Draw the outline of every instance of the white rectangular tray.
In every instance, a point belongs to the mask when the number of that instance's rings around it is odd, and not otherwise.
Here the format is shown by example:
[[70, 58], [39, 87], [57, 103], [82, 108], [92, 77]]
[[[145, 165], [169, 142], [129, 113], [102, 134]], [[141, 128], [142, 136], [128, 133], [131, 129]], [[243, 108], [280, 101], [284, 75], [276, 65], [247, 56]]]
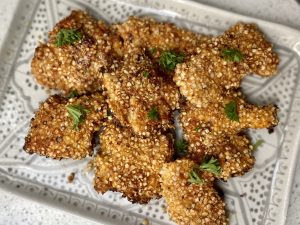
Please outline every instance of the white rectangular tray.
[[[40, 101], [46, 99], [47, 94], [40, 86], [35, 83], [30, 71], [30, 62], [38, 42], [46, 39], [48, 31], [63, 17], [67, 15], [71, 9], [84, 9], [93, 15], [110, 23], [122, 21], [131, 15], [150, 16], [163, 20], [168, 20], [188, 29], [207, 34], [217, 34], [223, 31], [233, 24], [239, 21], [257, 23], [273, 43], [281, 59], [278, 75], [269, 79], [265, 79], [250, 75], [243, 83], [243, 88], [249, 100], [261, 104], [274, 103], [278, 105], [280, 122], [272, 134], [268, 134], [267, 130], [250, 131], [253, 140], [264, 139], [265, 143], [255, 154], [257, 161], [254, 169], [243, 177], [233, 178], [228, 183], [219, 183], [224, 192], [231, 223], [238, 225], [284, 225], [289, 198], [289, 194], [299, 148], [300, 130], [300, 87], [298, 83], [300, 59], [300, 32], [284, 26], [231, 13], [189, 1], [172, 0], [131, 0], [127, 1], [107, 0], [92, 1], [76, 0], [45, 1], [30, 0], [19, 2], [8, 36], [0, 53], [0, 187], [35, 200], [107, 224], [141, 224], [144, 218], [148, 218], [152, 224], [172, 224], [165, 212], [165, 204], [163, 199], [152, 201], [146, 205], [131, 204], [118, 193], [109, 192], [101, 196], [94, 191], [92, 185], [92, 176], [84, 170], [89, 159], [78, 161], [66, 160], [56, 161], [35, 155], [29, 155], [22, 151], [25, 136], [28, 129], [30, 119], [37, 108]], [[72, 172], [76, 172], [76, 177], [72, 184], [67, 183], [67, 176]]]

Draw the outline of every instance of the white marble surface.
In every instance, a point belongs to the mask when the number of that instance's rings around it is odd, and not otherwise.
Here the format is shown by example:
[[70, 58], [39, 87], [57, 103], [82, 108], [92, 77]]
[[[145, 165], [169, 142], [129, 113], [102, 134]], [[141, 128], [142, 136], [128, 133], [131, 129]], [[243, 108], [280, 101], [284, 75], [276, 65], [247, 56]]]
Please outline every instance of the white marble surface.
[[[5, 192], [0, 189], [0, 225], [55, 225], [61, 224], [62, 225], [80, 225], [87, 224], [94, 225], [99, 224], [49, 207], [20, 197], [7, 192]], [[295, 28], [300, 29], [300, 5], [297, 4], [295, 0], [251, 0], [196, 0], [199, 2], [228, 10], [242, 14], [261, 18], [267, 20], [287, 25]], [[300, 163], [298, 163], [294, 182], [292, 190], [292, 194], [290, 202], [290, 206], [287, 217], [287, 225], [300, 225], [300, 216], [298, 212], [300, 211], [300, 173], [296, 174], [300, 169]], [[13, 15], [14, 8], [15, 8], [18, 0], [0, 0], [0, 50], [9, 28], [9, 23]]]

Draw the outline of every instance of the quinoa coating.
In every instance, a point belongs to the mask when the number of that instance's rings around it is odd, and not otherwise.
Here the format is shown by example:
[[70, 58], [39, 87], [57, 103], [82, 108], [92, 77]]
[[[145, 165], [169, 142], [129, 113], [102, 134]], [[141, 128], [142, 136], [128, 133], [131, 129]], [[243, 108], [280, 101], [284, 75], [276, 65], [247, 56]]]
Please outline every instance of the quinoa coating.
[[[244, 76], [252, 72], [254, 72], [262, 76], [271, 76], [276, 72], [279, 61], [277, 56], [272, 50], [271, 44], [265, 40], [263, 35], [254, 24], [245, 24], [239, 23], [228, 30], [224, 34], [214, 38], [208, 39], [200, 44], [195, 55], [188, 57], [185, 63], [178, 64], [175, 70], [174, 81], [180, 87], [180, 91], [190, 102], [199, 107], [205, 107], [210, 103], [220, 99], [226, 89], [234, 88], [238, 88]], [[222, 52], [227, 49], [236, 49], [241, 52], [242, 58], [240, 62], [233, 62], [227, 61], [222, 57]]]
[[[99, 22], [82, 11], [73, 11], [70, 15], [58, 23], [49, 34], [49, 42], [40, 44], [36, 49], [34, 57], [31, 64], [32, 72], [38, 83], [48, 88], [60, 90], [67, 94], [75, 90], [80, 94], [97, 91], [101, 86], [102, 73], [108, 70], [114, 57], [112, 50], [110, 37], [108, 34], [108, 29], [103, 22]], [[78, 30], [81, 34], [81, 39], [71, 44], [60, 46], [56, 46], [55, 42], [58, 34], [61, 29], [73, 29]]]
[[144, 204], [154, 198], [159, 198], [161, 191], [161, 184], [159, 172], [163, 164], [171, 160], [173, 153], [172, 144], [169, 138], [163, 135], [153, 135], [147, 138], [135, 135], [130, 128], [118, 127], [112, 122], [109, 122], [100, 136], [100, 142], [101, 146], [99, 156], [98, 154], [95, 161], [96, 167], [94, 186], [99, 193], [104, 193], [109, 190], [119, 191], [131, 201]]
[[[148, 136], [161, 130], [165, 130], [173, 126], [172, 112], [174, 109], [179, 107], [179, 101], [180, 95], [178, 89], [172, 80], [167, 80], [167, 77], [159, 76], [155, 70], [149, 58], [141, 51], [132, 50], [132, 51], [125, 55], [124, 58], [123, 65], [114, 72], [104, 74], [103, 83], [108, 96], [108, 103], [112, 111], [123, 126], [131, 126], [136, 134]], [[149, 118], [149, 112], [154, 109], [157, 110], [157, 118]]]
[[[60, 96], [56, 95], [50, 97], [40, 105], [39, 109], [35, 114], [35, 118], [32, 118], [30, 130], [25, 140], [24, 150], [30, 154], [34, 153], [55, 159], [69, 158], [76, 159], [81, 159], [92, 154], [93, 152], [93, 134], [101, 128], [102, 120], [106, 117], [107, 111], [107, 106], [101, 93], [95, 93], [89, 96], [83, 96], [76, 98], [66, 99]], [[78, 130], [73, 129], [73, 120], [69, 116], [65, 106], [70, 105], [78, 105], [78, 104], [89, 110], [84, 121], [79, 125]]]
[[[199, 108], [189, 103], [184, 107], [183, 113], [183, 117], [187, 117], [186, 120], [194, 118], [202, 123], [209, 124], [209, 130], [217, 134], [223, 134], [221, 133], [232, 134], [236, 134], [249, 128], [257, 129], [273, 127], [278, 124], [277, 113], [277, 107], [272, 105], [263, 106], [259, 106], [248, 103], [242, 98], [241, 92], [237, 92], [233, 94], [225, 97], [224, 97], [222, 102], [217, 102], [209, 104], [206, 108]], [[239, 121], [235, 121], [228, 118], [225, 112], [225, 106], [230, 102], [235, 102], [237, 107], [237, 114], [239, 118]], [[194, 128], [195, 130], [197, 126], [195, 123]]]
[[192, 184], [188, 182], [189, 173], [195, 165], [193, 161], [185, 159], [186, 160], [180, 160], [170, 163], [165, 163], [161, 172], [162, 180], [162, 195], [165, 199], [167, 203], [167, 210], [172, 220], [173, 220], [180, 225], [228, 225], [228, 220], [225, 214], [225, 205], [224, 203], [213, 186], [213, 182], [203, 177], [205, 182], [202, 184]]
[[276, 111], [277, 111], [276, 107], [270, 106], [257, 106], [246, 103], [240, 96], [239, 98], [235, 98], [238, 108], [239, 122], [228, 119], [225, 114], [224, 109], [226, 102], [213, 104], [204, 109], [205, 108], [198, 108], [189, 103], [182, 109], [181, 114], [179, 118], [184, 131], [185, 137], [189, 144], [188, 151], [188, 157], [192, 159], [196, 162], [201, 162], [205, 156], [213, 156], [218, 159], [222, 170], [221, 176], [219, 178], [226, 180], [232, 176], [242, 175], [253, 167], [254, 161], [249, 141], [247, 137], [241, 133], [248, 128], [266, 128], [277, 125]]
[[216, 177], [225, 180], [233, 176], [243, 175], [253, 167], [255, 160], [253, 156], [250, 142], [246, 135], [240, 134], [235, 134], [217, 133], [212, 131], [209, 123], [202, 122], [197, 116], [194, 109], [185, 109], [180, 116], [181, 124], [184, 131], [184, 137], [188, 143], [188, 153], [187, 157], [191, 159], [197, 163], [201, 163], [206, 157], [210, 157], [212, 156], [217, 159], [222, 170], [220, 175]]
[[118, 34], [125, 46], [128, 45], [134, 46], [145, 47], [149, 50], [154, 48], [159, 51], [172, 50], [183, 52], [187, 54], [191, 54], [195, 52], [196, 47], [204, 40], [206, 40], [207, 37], [178, 27], [173, 24], [166, 22], [159, 22], [151, 18], [141, 18], [130, 16], [126, 22], [114, 25], [112, 28], [116, 34]]

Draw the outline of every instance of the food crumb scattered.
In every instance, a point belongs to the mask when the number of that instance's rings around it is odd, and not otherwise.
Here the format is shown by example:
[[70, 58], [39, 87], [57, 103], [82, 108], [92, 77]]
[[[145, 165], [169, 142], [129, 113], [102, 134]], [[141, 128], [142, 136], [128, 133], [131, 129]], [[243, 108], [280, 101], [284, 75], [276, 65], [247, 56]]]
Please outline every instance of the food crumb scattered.
[[72, 183], [73, 182], [75, 177], [75, 173], [73, 172], [71, 173], [70, 174], [67, 178], [68, 179], [68, 183]]
[[146, 225], [150, 225], [150, 224], [149, 220], [145, 218], [143, 221], [143, 224]]

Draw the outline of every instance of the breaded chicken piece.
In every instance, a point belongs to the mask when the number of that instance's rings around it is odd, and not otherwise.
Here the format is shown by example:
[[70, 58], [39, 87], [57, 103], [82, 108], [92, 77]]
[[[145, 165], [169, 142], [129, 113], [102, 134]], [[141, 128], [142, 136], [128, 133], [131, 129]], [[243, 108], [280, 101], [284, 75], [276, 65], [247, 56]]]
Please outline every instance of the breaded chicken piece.
[[[151, 18], [147, 18], [129, 17], [127, 21], [123, 23], [117, 24], [112, 27], [114, 33], [118, 35], [121, 40], [118, 42], [114, 42], [115, 45], [134, 46], [145, 47], [149, 50], [155, 49], [158, 53], [159, 51], [172, 50], [182, 52], [186, 54], [191, 54], [195, 52], [196, 48], [202, 41], [207, 39], [207, 37], [178, 27], [173, 24], [166, 22], [159, 22]], [[121, 47], [117, 47], [118, 49], [122, 49]], [[153, 54], [159, 57], [159, 55]]]
[[163, 164], [170, 161], [173, 155], [172, 142], [168, 137], [163, 135], [157, 136], [155, 134], [147, 138], [135, 135], [130, 128], [123, 128], [116, 126], [113, 122], [109, 122], [100, 136], [100, 152], [95, 161], [96, 167], [94, 186], [97, 191], [101, 193], [104, 193], [109, 190], [119, 191], [131, 201], [141, 203], [146, 203], [152, 199], [160, 197], [161, 187], [159, 172]]
[[212, 182], [201, 174], [204, 181], [202, 184], [192, 184], [188, 181], [190, 172], [196, 166], [194, 162], [189, 160], [178, 160], [174, 162], [164, 164], [161, 174], [162, 178], [162, 195], [165, 199], [167, 203], [167, 211], [173, 221], [180, 225], [228, 225], [228, 220], [225, 214], [225, 205], [215, 189]]
[[[229, 134], [236, 134], [249, 128], [257, 129], [274, 127], [278, 124], [277, 113], [277, 107], [272, 105], [263, 106], [259, 106], [251, 104], [245, 101], [242, 97], [241, 92], [237, 92], [232, 95], [227, 96], [223, 98], [223, 102], [217, 102], [209, 104], [206, 108], [199, 108], [189, 103], [185, 106], [183, 111], [183, 115], [186, 114], [187, 119], [196, 119], [197, 121], [201, 121], [201, 123], [209, 124], [209, 130], [216, 134], [220, 134], [224, 133]], [[226, 105], [232, 103], [233, 101], [236, 105], [237, 111], [238, 118], [239, 117], [238, 121], [233, 120], [229, 118], [225, 111]], [[194, 130], [198, 125], [194, 123]]]
[[183, 109], [180, 118], [181, 125], [184, 131], [184, 137], [188, 144], [188, 153], [186, 157], [190, 158], [197, 163], [201, 163], [205, 158], [213, 156], [217, 160], [221, 168], [221, 174], [215, 177], [225, 180], [233, 176], [243, 175], [253, 167], [255, 160], [253, 156], [250, 142], [246, 135], [242, 134], [236, 134], [234, 133], [228, 134], [224, 132], [220, 133], [213, 131], [210, 123], [205, 123], [198, 118], [197, 108], [191, 106]]
[[[30, 130], [25, 140], [24, 150], [30, 154], [34, 153], [55, 159], [69, 158], [76, 159], [80, 159], [90, 155], [93, 153], [93, 134], [100, 129], [103, 120], [107, 114], [107, 106], [104, 97], [99, 93], [95, 93], [89, 96], [83, 96], [76, 98], [66, 99], [60, 96], [56, 95], [50, 97], [44, 102], [40, 106], [31, 122]], [[71, 105], [79, 105], [83, 107], [88, 111], [82, 122], [78, 125], [78, 129], [73, 129], [73, 120], [69, 115], [66, 107]]]
[[[102, 73], [110, 70], [111, 63], [113, 59], [113, 55], [110, 38], [108, 29], [103, 22], [99, 22], [82, 11], [73, 11], [70, 15], [59, 22], [49, 34], [49, 42], [40, 44], [36, 49], [34, 57], [31, 64], [32, 72], [38, 83], [48, 88], [60, 90], [67, 94], [75, 90], [80, 94], [89, 92], [93, 92], [97, 90], [101, 87], [101, 77]], [[59, 46], [57, 46], [60, 34], [61, 38], [69, 40], [73, 38], [77, 41]], [[76, 33], [78, 40], [67, 32], [63, 29], [71, 29]]]
[[[272, 45], [265, 39], [263, 35], [254, 24], [246, 24], [238, 23], [223, 34], [217, 37], [213, 38], [201, 43], [196, 54], [186, 59], [185, 63], [178, 64], [175, 71], [174, 80], [176, 84], [180, 87], [180, 91], [190, 102], [199, 107], [205, 107], [209, 104], [217, 100], [221, 103], [224, 90], [232, 88], [238, 88], [244, 76], [252, 72], [262, 76], [270, 76], [276, 73], [278, 63], [279, 63], [278, 57], [272, 50]], [[227, 60], [224, 51], [230, 51], [226, 54], [231, 54], [238, 50], [240, 59], [234, 62]]]
[[179, 107], [179, 101], [180, 95], [178, 89], [172, 80], [167, 80], [167, 77], [159, 76], [154, 69], [150, 59], [141, 51], [135, 51], [133, 50], [124, 56], [123, 66], [112, 73], [105, 73], [103, 81], [104, 87], [107, 91], [108, 99], [108, 103], [112, 111], [124, 126], [131, 126], [136, 134], [148, 136], [166, 129], [173, 126], [172, 116], [172, 112], [174, 109]]

